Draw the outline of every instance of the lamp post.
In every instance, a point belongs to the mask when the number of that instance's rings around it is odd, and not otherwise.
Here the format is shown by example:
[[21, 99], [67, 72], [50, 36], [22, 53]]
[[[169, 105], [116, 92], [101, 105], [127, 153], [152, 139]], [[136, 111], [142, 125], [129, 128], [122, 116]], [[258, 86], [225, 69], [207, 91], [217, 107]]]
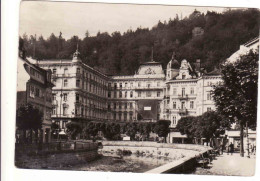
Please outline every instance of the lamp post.
[[247, 146], [247, 150], [248, 154], [247, 157], [250, 158], [250, 153], [249, 150], [250, 152], [249, 148], [249, 144], [248, 131], [248, 121], [246, 121], [246, 134]]

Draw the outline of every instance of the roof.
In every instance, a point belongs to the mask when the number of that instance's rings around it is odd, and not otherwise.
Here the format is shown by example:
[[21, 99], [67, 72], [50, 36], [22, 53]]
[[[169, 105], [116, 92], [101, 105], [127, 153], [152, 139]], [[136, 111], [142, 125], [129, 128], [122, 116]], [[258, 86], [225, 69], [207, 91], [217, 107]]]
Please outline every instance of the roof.
[[205, 73], [205, 75], [221, 75], [221, 71], [218, 69], [214, 68], [214, 70], [208, 73]]
[[175, 58], [172, 62], [171, 68], [175, 69], [179, 69], [180, 68], [180, 64], [179, 63]]
[[146, 62], [139, 64], [142, 65], [149, 65], [162, 64], [160, 62], [150, 61], [151, 62]]

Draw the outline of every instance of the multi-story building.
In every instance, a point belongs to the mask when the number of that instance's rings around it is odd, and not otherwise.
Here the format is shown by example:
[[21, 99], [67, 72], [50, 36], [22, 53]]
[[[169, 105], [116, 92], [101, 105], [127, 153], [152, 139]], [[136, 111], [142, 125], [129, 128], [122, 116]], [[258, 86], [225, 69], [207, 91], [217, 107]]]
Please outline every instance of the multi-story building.
[[[184, 116], [195, 116], [200, 115], [207, 111], [215, 109], [214, 103], [211, 96], [212, 85], [220, 82], [221, 78], [220, 73], [216, 70], [209, 73], [202, 73], [200, 70], [200, 61], [197, 60], [194, 71], [190, 64], [185, 59], [180, 63], [173, 58], [167, 65], [166, 76], [161, 63], [152, 61], [141, 64], [138, 70], [134, 75], [120, 76], [108, 76], [90, 67], [82, 62], [79, 57], [79, 52], [76, 50], [72, 60], [60, 60], [38, 61], [38, 65], [45, 69], [51, 69], [53, 73], [52, 80], [55, 86], [52, 91], [53, 99], [53, 104], [52, 119], [60, 124], [60, 128], [65, 128], [66, 122], [71, 121], [83, 122], [87, 120], [124, 122], [125, 121], [155, 121], [162, 119], [171, 121], [171, 128], [176, 127], [178, 120]], [[169, 141], [172, 142], [172, 137]]]
[[53, 84], [51, 82], [51, 70], [45, 70], [39, 67], [32, 63], [27, 59], [23, 57], [21, 53], [18, 59], [18, 69], [17, 74], [18, 72], [17, 91], [17, 110], [21, 105], [30, 104], [39, 109], [43, 113], [43, 117], [42, 128], [39, 133], [38, 137], [44, 142], [49, 142], [51, 137], [51, 118], [52, 104], [51, 97]]
[[[169, 120], [171, 123], [170, 128], [175, 128], [178, 122], [181, 117], [190, 116], [198, 116], [208, 111], [215, 110], [215, 106], [214, 102], [212, 98], [211, 92], [213, 88], [212, 86], [221, 82], [221, 75], [219, 71], [215, 69], [215, 70], [209, 73], [201, 72], [200, 64], [200, 60], [196, 61], [194, 70], [187, 60], [182, 60], [181, 64], [173, 57], [171, 61], [167, 65], [165, 86], [164, 93], [164, 99], [161, 103], [161, 115], [160, 119]], [[169, 135], [169, 142], [183, 142], [185, 137], [177, 132], [172, 131]]]
[[82, 123], [86, 120], [94, 120], [98, 121], [107, 119], [107, 103], [108, 85], [109, 77], [90, 67], [83, 63], [79, 57], [79, 53], [80, 52], [76, 51], [73, 56], [73, 60], [60, 60], [38, 61], [37, 64], [41, 67], [45, 69], [52, 69], [52, 81], [54, 85], [52, 92], [52, 118], [56, 123], [60, 125], [60, 128], [64, 129], [67, 122], [74, 121]]

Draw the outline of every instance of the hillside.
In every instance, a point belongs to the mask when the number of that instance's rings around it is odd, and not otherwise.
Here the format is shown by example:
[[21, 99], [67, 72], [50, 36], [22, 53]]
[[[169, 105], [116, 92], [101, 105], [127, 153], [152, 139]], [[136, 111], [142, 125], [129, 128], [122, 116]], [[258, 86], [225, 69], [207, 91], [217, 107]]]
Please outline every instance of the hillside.
[[214, 12], [201, 13], [195, 10], [189, 17], [180, 20], [178, 16], [174, 17], [168, 21], [160, 22], [151, 29], [141, 27], [134, 31], [130, 30], [122, 34], [114, 31], [111, 35], [105, 32], [98, 32], [96, 36], [89, 36], [87, 31], [84, 39], [79, 39], [76, 35], [70, 39], [66, 40], [62, 37], [62, 33], [57, 36], [51, 34], [49, 38], [45, 39], [41, 36], [33, 36], [23, 35], [20, 39], [20, 48], [23, 46], [26, 51], [27, 56], [32, 56], [37, 59], [43, 60], [50, 59], [71, 59], [72, 55], [76, 48], [78, 43], [83, 62], [104, 72], [111, 75], [123, 75], [134, 74], [141, 62], [151, 61], [151, 51], [154, 46], [154, 60], [162, 62], [164, 69], [174, 51], [178, 61], [185, 59], [190, 62], [194, 62], [200, 58], [203, 66], [209, 71], [211, 70], [238, 49], [240, 45], [259, 35], [259, 28], [260, 12], [256, 9], [247, 9], [243, 10], [227, 10], [221, 14]]

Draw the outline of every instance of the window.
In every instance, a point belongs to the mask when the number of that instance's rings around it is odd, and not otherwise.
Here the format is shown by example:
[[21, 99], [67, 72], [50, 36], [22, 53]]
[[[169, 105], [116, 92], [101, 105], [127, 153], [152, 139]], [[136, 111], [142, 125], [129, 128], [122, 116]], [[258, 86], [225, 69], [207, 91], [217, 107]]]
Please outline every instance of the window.
[[121, 122], [122, 117], [122, 113], [119, 113], [119, 119]]
[[68, 71], [68, 68], [64, 68], [64, 75], [67, 75]]
[[117, 96], [117, 92], [115, 90], [114, 92], [114, 98], [118, 97]]
[[190, 104], [190, 109], [193, 109], [194, 107], [194, 101], [191, 101]]
[[151, 91], [147, 91], [146, 94], [147, 97], [151, 97]]
[[129, 117], [130, 115], [130, 120], [133, 120], [133, 113], [131, 111], [130, 113]]
[[119, 109], [122, 109], [122, 103], [120, 101], [119, 105]]
[[125, 83], [125, 88], [127, 88], [128, 84], [129, 83]]
[[211, 107], [207, 107], [207, 110], [208, 112], [211, 111]]
[[65, 101], [67, 101], [67, 93], [64, 93], [63, 96], [64, 96], [63, 99]]
[[185, 88], [182, 88], [182, 97], [186, 96], [185, 95]]
[[114, 89], [118, 88], [117, 87], [117, 83], [114, 83]]
[[52, 94], [52, 99], [55, 100], [56, 100], [56, 94]]
[[151, 84], [149, 83], [147, 83], [147, 87], [150, 88]]
[[176, 117], [177, 116], [173, 116], [173, 125], [176, 125], [177, 124]]
[[68, 109], [66, 105], [63, 105], [63, 115], [67, 115], [67, 111]]
[[79, 94], [76, 94], [76, 103], [79, 103]]
[[173, 95], [176, 95], [177, 93], [177, 89], [175, 88], [173, 88]]
[[35, 95], [36, 97], [40, 97], [40, 92], [39, 88], [36, 88], [35, 91]]
[[108, 88], [111, 88], [111, 83], [108, 83]]
[[52, 114], [55, 115], [57, 114], [56, 109], [56, 107], [52, 107]]
[[76, 81], [76, 87], [80, 87], [80, 80], [78, 78]]
[[181, 102], [181, 108], [182, 110], [185, 109], [185, 102]]
[[112, 109], [111, 108], [111, 104], [109, 102], [108, 104], [108, 110]]
[[207, 100], [211, 100], [211, 93], [209, 91], [207, 94]]
[[122, 88], [122, 83], [120, 83], [120, 88]]
[[190, 91], [190, 95], [191, 93], [193, 96], [194, 92], [194, 87], [191, 87]]
[[114, 103], [114, 109], [116, 109], [116, 103]]
[[169, 105], [170, 101], [171, 100], [167, 99], [167, 105]]
[[127, 98], [127, 91], [125, 91], [125, 98]]
[[108, 95], [109, 99], [111, 96], [111, 92], [109, 90]]
[[30, 97], [34, 97], [35, 95], [35, 91], [34, 93], [35, 89], [34, 91], [34, 86], [30, 86]]
[[141, 92], [139, 90], [138, 95], [138, 97], [141, 97]]
[[127, 113], [125, 111], [124, 115], [124, 119], [126, 122], [127, 118]]
[[116, 113], [113, 114], [114, 120], [116, 120]]
[[125, 109], [127, 109], [127, 103], [125, 103]]
[[160, 97], [160, 91], [157, 91], [157, 97]]
[[67, 87], [68, 85], [68, 80], [66, 78], [64, 81], [64, 87]]
[[161, 86], [160, 85], [160, 82], [157, 82], [157, 87]]
[[131, 99], [133, 96], [133, 92], [131, 90], [130, 95]]
[[131, 82], [130, 87], [133, 87], [133, 83], [132, 84]]
[[173, 109], [176, 109], [177, 105], [176, 106], [176, 102], [173, 102]]
[[138, 87], [141, 87], [141, 82], [138, 82]]
[[53, 70], [53, 74], [55, 75], [57, 70], [56, 69], [55, 67]]
[[133, 106], [133, 103], [130, 103], [130, 107], [132, 110]]
[[80, 74], [80, 68], [77, 68], [76, 72], [77, 70], [77, 74]]
[[122, 98], [122, 91], [119, 91], [119, 97]]

